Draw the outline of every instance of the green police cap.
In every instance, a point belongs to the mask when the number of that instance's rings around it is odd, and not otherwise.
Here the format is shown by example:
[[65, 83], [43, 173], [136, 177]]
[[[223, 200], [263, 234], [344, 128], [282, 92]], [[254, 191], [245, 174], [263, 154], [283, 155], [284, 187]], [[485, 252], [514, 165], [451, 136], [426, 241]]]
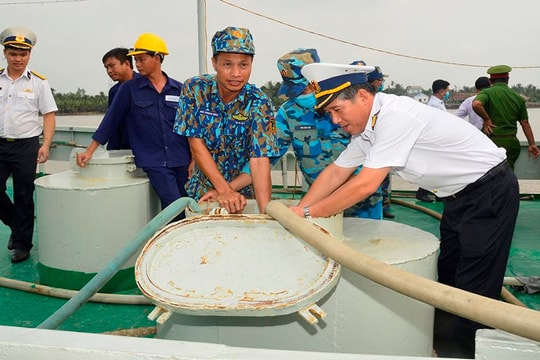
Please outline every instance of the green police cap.
[[498, 66], [493, 66], [488, 69], [487, 72], [490, 76], [492, 78], [508, 78], [509, 76], [509, 72], [513, 69], [509, 66], [505, 65], [496, 65]]

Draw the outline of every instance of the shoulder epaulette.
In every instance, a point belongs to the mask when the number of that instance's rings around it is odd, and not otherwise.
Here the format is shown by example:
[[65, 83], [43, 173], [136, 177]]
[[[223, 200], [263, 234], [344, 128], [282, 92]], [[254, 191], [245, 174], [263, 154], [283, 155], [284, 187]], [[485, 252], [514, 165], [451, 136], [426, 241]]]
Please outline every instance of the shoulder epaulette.
[[31, 69], [31, 73], [39, 78], [43, 80], [47, 80], [48, 79], [44, 76], [32, 70]]
[[5, 68], [0, 68], [0, 74], [2, 74], [4, 72]]

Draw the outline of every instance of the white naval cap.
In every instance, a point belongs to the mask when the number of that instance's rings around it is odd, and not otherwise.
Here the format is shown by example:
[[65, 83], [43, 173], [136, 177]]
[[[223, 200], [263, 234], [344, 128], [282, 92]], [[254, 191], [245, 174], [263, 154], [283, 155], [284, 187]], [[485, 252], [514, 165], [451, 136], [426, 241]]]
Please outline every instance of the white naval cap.
[[37, 42], [37, 38], [34, 32], [26, 27], [18, 26], [14, 26], [4, 29], [0, 35], [0, 41], [4, 47], [8, 46], [23, 49], [32, 49]]
[[354, 85], [368, 82], [367, 74], [375, 70], [374, 66], [365, 66], [323, 63], [312, 63], [304, 66], [301, 70], [302, 75], [315, 87], [315, 96], [317, 99], [317, 104], [315, 108], [318, 110], [323, 108], [331, 102], [339, 92], [348, 87]]

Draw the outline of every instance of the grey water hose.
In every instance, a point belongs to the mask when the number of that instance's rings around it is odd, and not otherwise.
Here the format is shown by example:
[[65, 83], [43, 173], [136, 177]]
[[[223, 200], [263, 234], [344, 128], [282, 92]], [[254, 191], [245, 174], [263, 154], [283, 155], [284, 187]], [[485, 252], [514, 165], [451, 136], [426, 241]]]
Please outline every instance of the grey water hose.
[[106, 284], [120, 269], [123, 264], [130, 258], [153, 236], [155, 232], [168, 223], [186, 208], [189, 207], [195, 211], [200, 213], [200, 208], [196, 201], [190, 198], [180, 198], [171, 204], [157, 215], [138, 232], [134, 240], [129, 243], [73, 297], [68, 301], [54, 313], [36, 327], [43, 329], [55, 329], [60, 325], [74, 313]]
[[456, 315], [536, 341], [540, 341], [540, 312], [488, 298], [459, 289], [442, 284], [402, 270], [372, 258], [352, 248], [337, 240], [308, 221], [297, 216], [288, 208], [278, 201], [270, 201], [264, 210], [290, 232], [329, 257], [366, 278], [395, 291]]

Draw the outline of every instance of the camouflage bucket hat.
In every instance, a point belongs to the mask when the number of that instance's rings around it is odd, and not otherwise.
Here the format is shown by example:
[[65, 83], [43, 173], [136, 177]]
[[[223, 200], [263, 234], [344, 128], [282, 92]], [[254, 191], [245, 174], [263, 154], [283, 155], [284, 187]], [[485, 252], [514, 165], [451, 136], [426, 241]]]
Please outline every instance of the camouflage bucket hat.
[[237, 53], [255, 55], [255, 49], [252, 36], [249, 30], [245, 28], [231, 27], [227, 27], [226, 29], [216, 32], [213, 37], [211, 43], [213, 53], [214, 57], [218, 52]]
[[308, 80], [302, 75], [301, 71], [302, 67], [308, 64], [320, 62], [320, 59], [316, 50], [317, 49], [298, 49], [285, 54], [278, 59], [277, 64], [278, 69], [283, 80], [282, 84], [278, 92], [279, 96], [285, 95], [289, 98], [294, 98], [301, 94], [308, 84]]

